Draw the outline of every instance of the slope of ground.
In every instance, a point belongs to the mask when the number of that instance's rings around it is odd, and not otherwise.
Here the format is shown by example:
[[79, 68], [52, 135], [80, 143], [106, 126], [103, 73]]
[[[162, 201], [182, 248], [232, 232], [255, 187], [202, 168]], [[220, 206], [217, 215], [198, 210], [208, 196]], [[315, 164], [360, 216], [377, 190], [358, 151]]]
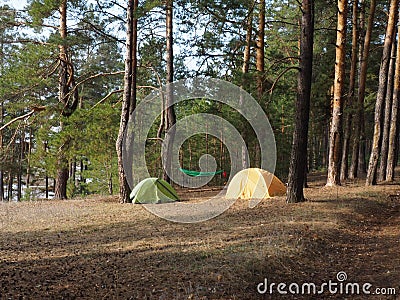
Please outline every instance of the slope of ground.
[[[371, 284], [369, 299], [400, 299], [400, 187], [396, 184], [366, 188], [357, 182], [333, 189], [325, 189], [316, 181], [305, 191], [309, 202], [287, 206], [282, 197], [262, 201], [257, 207], [249, 209], [246, 201], [239, 201], [222, 215], [206, 222], [195, 224], [179, 224], [166, 221], [151, 214], [139, 205], [124, 205], [117, 203], [115, 198], [94, 198], [65, 201], [49, 201], [0, 204], [0, 294], [2, 299], [222, 299], [366, 299], [366, 294], [352, 295], [340, 291], [340, 283]], [[334, 294], [325, 287], [323, 295], [301, 295], [302, 283], [314, 283], [319, 288], [330, 281], [337, 283], [338, 290]], [[282, 295], [277, 289], [278, 283], [286, 283], [286, 295]], [[287, 287], [292, 283], [291, 289], [300, 286], [300, 294], [292, 295]], [[398, 295], [377, 295], [378, 292], [389, 294], [394, 292], [393, 287]]]

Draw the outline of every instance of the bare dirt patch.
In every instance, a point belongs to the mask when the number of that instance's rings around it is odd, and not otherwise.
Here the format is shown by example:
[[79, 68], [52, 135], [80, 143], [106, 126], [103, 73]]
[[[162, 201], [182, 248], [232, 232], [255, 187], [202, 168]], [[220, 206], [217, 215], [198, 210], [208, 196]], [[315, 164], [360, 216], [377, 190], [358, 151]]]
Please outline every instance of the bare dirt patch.
[[[49, 201], [0, 204], [0, 289], [1, 299], [191, 299], [366, 299], [365, 295], [324, 294], [319, 296], [303, 295], [279, 295], [277, 291], [272, 294], [257, 294], [257, 284], [264, 281], [294, 283], [314, 282], [318, 285], [335, 279], [338, 272], [347, 272], [347, 282], [372, 283], [372, 289], [393, 287], [400, 295], [400, 187], [396, 184], [366, 188], [357, 182], [333, 189], [324, 189], [319, 181], [314, 181], [306, 191], [308, 202], [288, 206], [283, 196], [263, 201], [253, 209], [248, 208], [247, 201], [239, 201], [222, 215], [206, 222], [195, 224], [180, 224], [168, 222], [150, 214], [140, 205], [122, 205], [114, 198], [95, 198], [65, 201]], [[367, 299], [398, 299], [396, 295], [372, 295]], [[193, 194], [184, 201], [199, 201], [199, 195]], [[209, 196], [217, 191], [209, 191]]]

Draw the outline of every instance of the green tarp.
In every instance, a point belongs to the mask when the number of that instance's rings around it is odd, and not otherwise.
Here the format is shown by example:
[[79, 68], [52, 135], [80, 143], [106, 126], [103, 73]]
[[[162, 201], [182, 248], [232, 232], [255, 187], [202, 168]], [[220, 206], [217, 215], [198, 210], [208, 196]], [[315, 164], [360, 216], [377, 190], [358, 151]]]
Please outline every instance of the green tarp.
[[176, 192], [169, 183], [161, 179], [155, 178], [148, 178], [141, 181], [131, 192], [130, 197], [133, 203], [150, 204], [156, 203], [160, 203], [173, 202], [179, 200], [179, 198]]
[[181, 168], [180, 167], [180, 171], [181, 171], [187, 175], [195, 177], [200, 176], [206, 176], [210, 177], [215, 175], [220, 174], [224, 171], [223, 170], [219, 170], [215, 172], [202, 172], [189, 170]]

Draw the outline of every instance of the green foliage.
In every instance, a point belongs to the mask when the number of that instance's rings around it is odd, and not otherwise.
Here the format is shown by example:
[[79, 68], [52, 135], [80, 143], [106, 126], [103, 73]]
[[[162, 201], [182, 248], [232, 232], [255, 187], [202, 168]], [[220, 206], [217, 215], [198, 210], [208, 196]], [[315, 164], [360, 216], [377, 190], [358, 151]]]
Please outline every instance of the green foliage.
[[61, 0], [32, 0], [28, 2], [28, 10], [31, 16], [32, 16], [33, 24], [35, 26], [39, 26], [43, 25], [43, 23], [44, 19], [48, 18], [54, 14], [58, 9], [61, 2]]
[[155, 8], [159, 7], [163, 5], [164, 1], [158, 0], [146, 0], [140, 7], [143, 13], [147, 13], [151, 11]]

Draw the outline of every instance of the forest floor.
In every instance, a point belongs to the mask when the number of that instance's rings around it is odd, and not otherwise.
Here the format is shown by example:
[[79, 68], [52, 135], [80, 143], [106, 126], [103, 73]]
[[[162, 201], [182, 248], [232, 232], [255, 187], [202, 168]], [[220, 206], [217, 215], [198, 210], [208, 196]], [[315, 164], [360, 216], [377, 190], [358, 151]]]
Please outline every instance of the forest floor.
[[[0, 203], [0, 299], [253, 299], [400, 299], [400, 180], [393, 184], [364, 187], [363, 181], [350, 182], [338, 188], [324, 188], [324, 176], [311, 176], [310, 186], [305, 192], [309, 202], [287, 205], [283, 196], [264, 200], [254, 208], [248, 208], [247, 201], [239, 200], [223, 214], [206, 222], [191, 224], [173, 223], [154, 216], [142, 206], [118, 204], [116, 197], [95, 197], [65, 201], [43, 201], [12, 203]], [[302, 283], [314, 283], [319, 291], [324, 286], [323, 295], [301, 295]], [[345, 283], [356, 283], [372, 294], [351, 295], [351, 289], [345, 290]], [[278, 283], [286, 283], [287, 295], [281, 295], [277, 289]], [[296, 295], [291, 295], [288, 286], [294, 291], [297, 284], [301, 291]], [[190, 193], [191, 198], [205, 196], [200, 193]], [[265, 279], [272, 290], [265, 291]], [[376, 295], [393, 293], [393, 287], [397, 295]], [[327, 284], [332, 283], [330, 293]]]

